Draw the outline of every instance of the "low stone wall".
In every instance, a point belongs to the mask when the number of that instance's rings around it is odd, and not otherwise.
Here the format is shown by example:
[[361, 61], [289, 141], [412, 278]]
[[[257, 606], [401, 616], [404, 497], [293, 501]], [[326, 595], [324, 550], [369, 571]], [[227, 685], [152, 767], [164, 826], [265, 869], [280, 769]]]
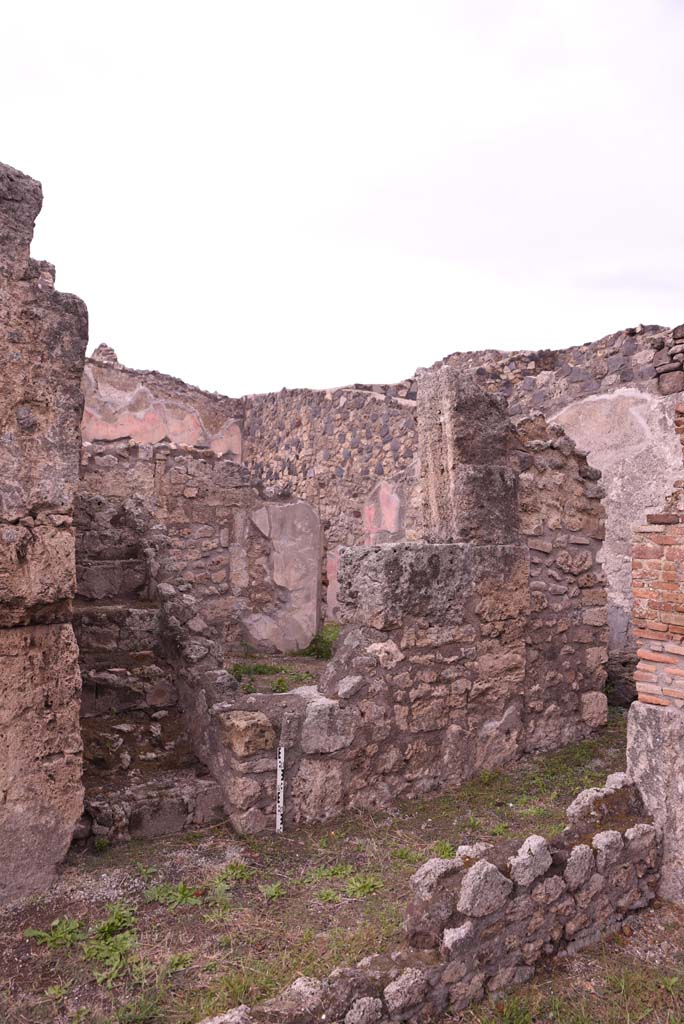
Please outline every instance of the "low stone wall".
[[78, 476], [81, 404], [79, 387], [87, 341], [87, 311], [79, 298], [54, 291], [54, 267], [29, 258], [34, 222], [42, 204], [40, 183], [0, 163], [0, 354], [5, 372], [0, 397], [0, 540], [0, 905], [33, 894], [48, 885], [66, 851], [82, 808], [81, 743], [78, 721], [81, 682], [70, 608], [75, 586], [73, 503]]
[[369, 956], [354, 967], [338, 969], [325, 979], [301, 978], [279, 996], [255, 1007], [240, 1006], [203, 1024], [312, 1024], [323, 1019], [334, 1024], [382, 1024], [429, 1021], [446, 1012], [457, 1012], [486, 996], [496, 997], [510, 987], [531, 979], [536, 966], [555, 956], [568, 956], [616, 931], [628, 916], [655, 899], [660, 857], [656, 828], [645, 819], [638, 791], [621, 775], [609, 777], [605, 788], [582, 792], [568, 810], [569, 826], [560, 839], [550, 842], [533, 834], [518, 848], [509, 843], [494, 847], [483, 844], [459, 847], [454, 858], [428, 860], [412, 878], [413, 897], [405, 918], [406, 945], [390, 954]]

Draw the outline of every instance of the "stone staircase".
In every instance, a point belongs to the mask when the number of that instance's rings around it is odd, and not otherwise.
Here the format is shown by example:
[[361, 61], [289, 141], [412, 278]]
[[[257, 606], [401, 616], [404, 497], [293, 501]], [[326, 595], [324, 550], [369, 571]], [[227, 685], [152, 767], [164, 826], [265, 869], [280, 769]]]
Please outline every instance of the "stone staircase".
[[171, 665], [165, 659], [161, 645], [160, 610], [150, 579], [144, 532], [146, 519], [139, 505], [109, 499], [82, 497], [78, 504], [77, 597], [74, 607], [74, 626], [79, 646], [82, 681], [81, 725], [84, 747], [85, 814], [75, 838], [93, 837], [111, 840], [164, 835], [215, 822], [224, 818], [220, 789], [194, 755], [185, 724]]

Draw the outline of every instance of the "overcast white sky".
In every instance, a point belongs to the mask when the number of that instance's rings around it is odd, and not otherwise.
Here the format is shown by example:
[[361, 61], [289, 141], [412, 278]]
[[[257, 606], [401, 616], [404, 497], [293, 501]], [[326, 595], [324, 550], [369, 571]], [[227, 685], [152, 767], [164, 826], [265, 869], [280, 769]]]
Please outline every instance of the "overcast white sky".
[[57, 264], [57, 286], [85, 298], [91, 316], [91, 348], [106, 340], [131, 367], [154, 368], [228, 394], [355, 382], [392, 382], [456, 349], [557, 347], [589, 341], [630, 324], [684, 322], [684, 1], [667, 0], [195, 0], [191, 2], [36, 0], [1, 4], [0, 69], [0, 158], [43, 181], [45, 200], [32, 252]]

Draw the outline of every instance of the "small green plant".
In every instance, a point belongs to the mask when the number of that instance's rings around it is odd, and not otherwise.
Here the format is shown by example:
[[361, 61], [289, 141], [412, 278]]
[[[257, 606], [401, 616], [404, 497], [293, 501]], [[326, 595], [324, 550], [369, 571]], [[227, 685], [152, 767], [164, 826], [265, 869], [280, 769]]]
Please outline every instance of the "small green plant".
[[97, 853], [101, 853], [105, 851], [109, 848], [110, 844], [109, 840], [103, 837], [97, 837], [94, 842], [94, 848]]
[[313, 657], [322, 660], [328, 660], [331, 658], [335, 641], [338, 639], [340, 631], [340, 624], [331, 622], [324, 625], [319, 632], [314, 636], [309, 644], [304, 650], [300, 652], [302, 656], [309, 657]]
[[72, 986], [71, 982], [60, 984], [56, 984], [48, 987], [45, 991], [45, 995], [49, 999], [62, 1002], [61, 1001], [65, 998]]
[[286, 679], [280, 678], [273, 683], [271, 688], [273, 693], [284, 693], [289, 692], [289, 685]]
[[509, 825], [504, 822], [497, 822], [491, 829], [491, 834], [494, 836], [502, 836], [506, 835], [509, 831]]
[[154, 867], [144, 865], [141, 861], [135, 862], [135, 867], [138, 874], [144, 881], [149, 881], [157, 872]]
[[325, 880], [344, 878], [348, 878], [354, 874], [354, 869], [352, 865], [344, 863], [325, 867], [323, 866], [311, 869], [302, 879], [305, 885]]
[[279, 675], [286, 671], [283, 666], [275, 664], [265, 663], [237, 663], [232, 666], [231, 671], [234, 677], [240, 682], [245, 676], [250, 677], [262, 675]]
[[186, 969], [192, 965], [192, 954], [184, 953], [179, 954], [172, 954], [164, 966], [162, 971], [165, 976], [170, 976]]
[[183, 906], [195, 906], [201, 904], [202, 890], [190, 887], [184, 881], [177, 884], [162, 883], [147, 889], [144, 895], [146, 902], [156, 902], [173, 910]]
[[90, 1016], [90, 1010], [87, 1008], [80, 1008], [71, 1015], [69, 1019], [69, 1024], [86, 1024]]
[[422, 859], [422, 855], [418, 851], [413, 851], [406, 847], [399, 847], [391, 851], [391, 855], [393, 859], [402, 863], [411, 864], [417, 863]]
[[128, 968], [130, 955], [137, 948], [137, 936], [134, 932], [129, 930], [103, 938], [95, 938], [83, 946], [84, 959], [96, 961], [103, 968], [94, 970], [94, 977], [98, 984], [111, 988], [113, 983]]
[[136, 916], [134, 910], [125, 904], [119, 902], [114, 904], [107, 905], [108, 917], [94, 927], [94, 933], [97, 938], [106, 939], [121, 932], [130, 930], [134, 928], [136, 923]]
[[159, 993], [154, 992], [144, 993], [134, 1001], [126, 1003], [117, 1010], [115, 1020], [117, 1024], [156, 1024], [164, 1019]]
[[256, 686], [252, 683], [248, 681], [242, 684], [241, 689], [244, 694], [251, 694], [256, 692]]
[[249, 881], [254, 875], [256, 871], [243, 862], [236, 860], [227, 865], [220, 873], [218, 878], [228, 881]]
[[333, 889], [325, 888], [316, 893], [316, 898], [322, 902], [327, 903], [339, 903], [341, 899], [341, 894]]
[[437, 857], [447, 859], [454, 858], [456, 851], [452, 843], [446, 840], [438, 840], [433, 845], [433, 850]]
[[85, 937], [81, 922], [77, 920], [65, 918], [57, 918], [51, 922], [49, 931], [43, 931], [31, 928], [25, 930], [24, 935], [28, 938], [34, 938], [39, 945], [46, 945], [53, 950], [70, 948]]
[[374, 875], [370, 874], [358, 874], [350, 878], [346, 885], [345, 892], [348, 897], [354, 899], [359, 899], [364, 898], [377, 892], [384, 887], [381, 879]]
[[286, 891], [282, 882], [277, 882], [272, 884], [268, 884], [260, 887], [260, 890], [267, 900], [271, 901], [279, 899], [286, 895]]

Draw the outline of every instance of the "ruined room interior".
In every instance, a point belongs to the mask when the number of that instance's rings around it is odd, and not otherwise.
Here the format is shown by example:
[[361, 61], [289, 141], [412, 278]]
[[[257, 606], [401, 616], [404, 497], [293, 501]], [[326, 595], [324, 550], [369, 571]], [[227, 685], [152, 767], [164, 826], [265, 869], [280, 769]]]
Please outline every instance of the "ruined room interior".
[[[5, 359], [1, 500], [0, 645], [2, 702], [0, 903], [10, 908], [50, 891], [68, 858], [223, 826], [250, 841], [356, 815], [392, 814], [398, 805], [453, 791], [482, 776], [590, 739], [607, 727], [609, 705], [629, 710], [627, 770], [575, 797], [562, 840], [532, 835], [513, 853], [466, 843], [416, 868], [405, 920], [405, 946], [324, 978], [300, 979], [264, 1004], [229, 1007], [213, 1020], [234, 1024], [330, 1019], [352, 1023], [429, 1019], [529, 980], [538, 961], [582, 950], [660, 896], [681, 903], [684, 878], [679, 842], [683, 811], [671, 794], [681, 755], [684, 659], [683, 551], [684, 330], [641, 325], [563, 352], [459, 352], [395, 385], [355, 385], [233, 398], [205, 392], [160, 373], [127, 368], [104, 343], [86, 359], [87, 311], [81, 300], [54, 290], [54, 267], [28, 255], [42, 193], [37, 181], [0, 165], [0, 341]], [[303, 659], [323, 635], [335, 638], [328, 660]], [[250, 682], [249, 665], [279, 665], [280, 687], [268, 673]], [[507, 953], [494, 955], [492, 935]]]

